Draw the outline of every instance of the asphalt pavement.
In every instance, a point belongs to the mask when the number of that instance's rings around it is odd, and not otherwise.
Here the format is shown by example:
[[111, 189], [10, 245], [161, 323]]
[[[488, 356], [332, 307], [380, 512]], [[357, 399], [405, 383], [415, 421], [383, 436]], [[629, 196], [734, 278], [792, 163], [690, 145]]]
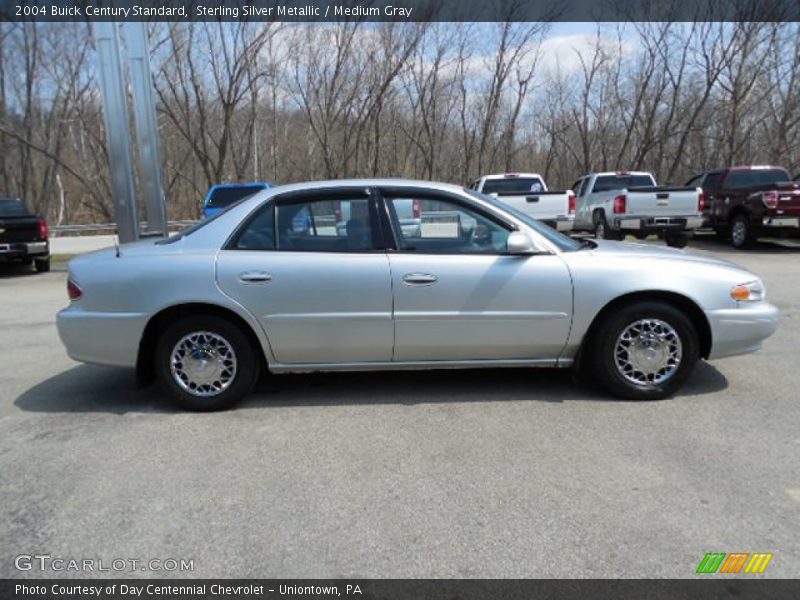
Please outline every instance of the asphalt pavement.
[[619, 401], [575, 384], [566, 370], [507, 370], [291, 375], [266, 379], [251, 398], [235, 411], [191, 415], [171, 409], [156, 387], [136, 389], [131, 370], [80, 365], [67, 358], [54, 325], [55, 312], [66, 304], [65, 271], [37, 274], [14, 268], [0, 269], [0, 345], [3, 349], [0, 401], [0, 577], [109, 576], [107, 572], [19, 570], [14, 563], [19, 555], [48, 555], [59, 559], [192, 561], [192, 571], [143, 571], [140, 566], [111, 573], [118, 576], [243, 577], [691, 577], [706, 552], [766, 552], [774, 555], [763, 577], [800, 577], [800, 318], [800, 249], [764, 242], [751, 252], [735, 252], [719, 242], [696, 241], [689, 250], [732, 259], [764, 277], [770, 299], [783, 310], [780, 329], [757, 354], [700, 364], [683, 390], [673, 399], [643, 403]]

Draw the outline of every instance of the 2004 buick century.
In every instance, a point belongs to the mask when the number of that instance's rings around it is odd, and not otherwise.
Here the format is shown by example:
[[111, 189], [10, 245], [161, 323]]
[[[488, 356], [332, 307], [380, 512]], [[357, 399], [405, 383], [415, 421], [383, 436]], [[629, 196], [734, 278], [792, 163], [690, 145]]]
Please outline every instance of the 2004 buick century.
[[155, 377], [181, 406], [195, 410], [225, 409], [248, 393], [265, 367], [272, 373], [347, 370], [509, 366], [575, 367], [591, 374], [609, 393], [624, 399], [660, 399], [677, 391], [700, 358], [713, 359], [754, 351], [776, 329], [779, 311], [765, 300], [765, 288], [757, 276], [735, 265], [673, 249], [621, 242], [572, 240], [492, 198], [452, 185], [401, 180], [354, 180], [298, 184], [269, 189], [244, 200], [216, 216], [165, 240], [141, 242], [82, 256], [70, 261], [68, 284], [71, 305], [58, 314], [58, 330], [71, 358], [91, 363], [134, 367], [145, 382]]

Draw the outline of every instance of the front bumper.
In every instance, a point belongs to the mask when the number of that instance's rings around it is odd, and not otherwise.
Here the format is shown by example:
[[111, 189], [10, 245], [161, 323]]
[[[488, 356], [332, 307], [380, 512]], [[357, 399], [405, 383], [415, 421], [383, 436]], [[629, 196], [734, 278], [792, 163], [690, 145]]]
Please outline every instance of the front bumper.
[[712, 345], [709, 358], [713, 359], [749, 353], [758, 350], [761, 346], [763, 341], [774, 333], [777, 327], [779, 319], [779, 309], [768, 302], [757, 302], [755, 303], [743, 303], [737, 308], [706, 311], [712, 334]]
[[61, 341], [65, 346], [70, 357], [77, 361], [96, 364], [127, 367], [136, 367], [139, 344], [149, 316], [142, 313], [91, 312], [80, 309], [78, 301], [57, 313], [57, 328]]
[[692, 231], [701, 227], [704, 220], [702, 216], [695, 216], [664, 217], [642, 216], [632, 216], [618, 217], [613, 219], [613, 227], [618, 230], [647, 232], [680, 231]]
[[49, 241], [39, 241], [37, 242], [27, 242], [5, 243], [0, 243], [0, 260], [9, 259], [32, 258], [45, 258], [49, 256]]

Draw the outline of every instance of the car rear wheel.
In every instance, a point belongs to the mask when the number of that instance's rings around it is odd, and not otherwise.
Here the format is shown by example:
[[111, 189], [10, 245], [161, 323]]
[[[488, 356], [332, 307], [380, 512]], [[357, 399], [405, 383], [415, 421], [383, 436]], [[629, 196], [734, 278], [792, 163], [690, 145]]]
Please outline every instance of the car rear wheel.
[[751, 247], [755, 241], [755, 235], [749, 219], [746, 215], [739, 214], [732, 221], [730, 234], [732, 246], [738, 249], [743, 249]]
[[600, 384], [613, 395], [622, 399], [641, 400], [655, 400], [670, 396], [685, 382], [699, 359], [699, 341], [694, 327], [688, 317], [678, 309], [666, 303], [649, 301], [628, 305], [617, 311], [602, 322], [594, 336], [593, 350], [589, 358], [595, 365], [595, 372]]
[[609, 227], [604, 214], [602, 211], [596, 211], [593, 218], [594, 224], [594, 234], [597, 239], [615, 240], [617, 241], [622, 239], [621, 232], [615, 231], [609, 228]]
[[248, 338], [237, 325], [223, 318], [212, 315], [197, 315], [182, 318], [167, 329], [158, 341], [156, 352], [156, 373], [162, 387], [177, 405], [185, 409], [195, 411], [213, 411], [229, 408], [249, 393], [258, 379], [259, 369], [258, 353]]
[[50, 272], [50, 258], [40, 259], [36, 258], [34, 262], [35, 262], [35, 268], [37, 272]]

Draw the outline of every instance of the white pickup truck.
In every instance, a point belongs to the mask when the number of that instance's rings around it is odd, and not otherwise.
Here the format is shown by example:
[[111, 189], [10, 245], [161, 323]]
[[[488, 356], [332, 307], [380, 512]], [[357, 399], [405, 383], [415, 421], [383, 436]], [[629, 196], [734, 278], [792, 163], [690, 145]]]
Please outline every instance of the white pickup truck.
[[685, 246], [696, 230], [702, 226], [705, 197], [701, 189], [694, 187], [658, 187], [652, 174], [645, 172], [606, 172], [588, 174], [577, 180], [573, 186], [577, 197], [574, 230], [594, 232], [597, 238], [622, 240], [628, 232], [641, 240], [651, 234], [657, 234], [663, 238], [667, 245], [681, 248]]
[[541, 221], [559, 231], [568, 231], [572, 229], [575, 210], [575, 196], [571, 190], [559, 191], [549, 191], [544, 181], [540, 175], [532, 173], [509, 173], [483, 176], [473, 182], [469, 187], [478, 192], [494, 196], [503, 202]]

